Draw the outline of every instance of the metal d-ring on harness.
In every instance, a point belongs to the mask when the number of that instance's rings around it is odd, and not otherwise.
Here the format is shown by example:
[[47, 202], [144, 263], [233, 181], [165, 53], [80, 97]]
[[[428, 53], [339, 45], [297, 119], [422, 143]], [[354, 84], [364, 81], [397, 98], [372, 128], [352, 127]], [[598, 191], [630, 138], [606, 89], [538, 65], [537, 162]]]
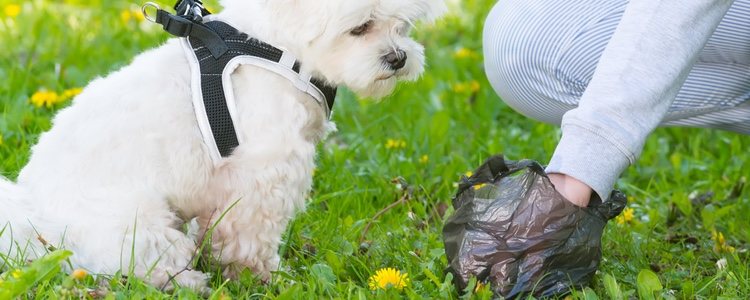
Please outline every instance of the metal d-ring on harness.
[[[289, 53], [253, 38], [220, 21], [203, 22], [203, 17], [210, 14], [199, 0], [179, 0], [174, 7], [178, 15], [170, 14], [151, 2], [145, 4], [142, 8], [145, 17], [151, 21], [162, 25], [165, 31], [179, 37], [191, 66], [193, 103], [200, 130], [211, 151], [211, 156], [214, 162], [230, 155], [232, 150], [242, 142], [235, 129], [236, 108], [230, 75], [239, 65], [248, 64], [260, 67], [276, 73], [288, 79], [297, 88], [313, 97], [323, 108], [329, 118], [336, 93], [336, 87], [328, 86], [324, 81], [313, 78], [308, 74], [300, 73], [300, 63]], [[149, 8], [156, 9], [156, 18], [151, 18], [147, 12]]]

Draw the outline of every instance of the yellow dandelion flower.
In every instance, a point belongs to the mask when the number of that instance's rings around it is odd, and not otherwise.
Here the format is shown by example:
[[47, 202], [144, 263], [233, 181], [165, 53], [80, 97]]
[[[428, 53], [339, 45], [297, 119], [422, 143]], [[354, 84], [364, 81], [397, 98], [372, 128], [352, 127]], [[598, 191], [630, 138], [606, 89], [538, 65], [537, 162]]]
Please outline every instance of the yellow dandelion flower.
[[137, 9], [133, 9], [132, 11], [131, 9], [131, 17], [137, 21], [140, 22], [145, 20], [145, 17], [141, 11]]
[[382, 268], [384, 269], [377, 270], [375, 274], [370, 277], [368, 281], [368, 284], [371, 290], [382, 289], [386, 289], [392, 287], [400, 290], [407, 286], [409, 282], [408, 273], [401, 273], [400, 271], [393, 268]]
[[479, 91], [480, 87], [480, 86], [479, 82], [475, 81], [472, 81], [469, 85], [469, 87], [470, 91], [474, 93]]
[[120, 18], [123, 23], [128, 23], [133, 16], [131, 11], [129, 10], [122, 10], [120, 14]]
[[407, 143], [403, 140], [389, 139], [388, 138], [385, 144], [386, 149], [390, 149], [405, 148], [406, 144]]
[[717, 244], [725, 244], [725, 238], [723, 234], [724, 233], [718, 232], [715, 229], [712, 234], [713, 239], [715, 240]]
[[85, 270], [81, 269], [76, 269], [71, 273], [71, 277], [77, 280], [81, 280], [85, 278], [88, 274]]
[[[428, 163], [429, 161], [429, 156], [427, 155], [422, 155], [419, 160], [419, 163], [424, 164]], [[1, 139], [0, 141], [1, 143]]]
[[631, 222], [634, 218], [634, 210], [628, 207], [623, 210], [622, 214], [616, 217], [616, 222], [621, 225]]
[[483, 184], [478, 184], [473, 186], [473, 187], [475, 190], [479, 190], [480, 189], [486, 185], [486, 183], [481, 183]]
[[13, 270], [11, 274], [13, 278], [18, 279], [22, 276], [22, 273], [20, 269], [17, 269]]
[[70, 89], [64, 90], [62, 94], [62, 98], [67, 99], [73, 98], [74, 97], [81, 93], [83, 89], [81, 88], [72, 88]]
[[473, 174], [473, 172], [471, 171], [467, 171], [464, 175], [467, 177], [471, 177]]
[[145, 17], [140, 9], [136, 9], [134, 8], [132, 9], [126, 9], [121, 11], [120, 14], [120, 18], [123, 23], [128, 23], [132, 20], [137, 21], [135, 22], [140, 22], [145, 20]]
[[9, 17], [12, 18], [13, 18], [19, 15], [21, 11], [21, 6], [17, 4], [9, 4], [4, 7], [4, 14]]
[[460, 83], [454, 84], [452, 88], [453, 92], [460, 94], [469, 92], [473, 93], [478, 92], [481, 87], [481, 86], [478, 81], [473, 80], [475, 81]]
[[731, 246], [727, 245], [725, 238], [722, 232], [719, 232], [713, 229], [712, 234], [712, 240], [714, 240], [714, 246], [713, 250], [717, 253], [728, 252], [726, 253], [731, 253], [735, 251], [735, 248]]
[[462, 47], [455, 51], [454, 56], [455, 58], [459, 59], [463, 59], [475, 57], [477, 55], [472, 50], [465, 48]]
[[390, 149], [396, 147], [396, 141], [391, 139], [387, 139], [385, 142], [385, 147], [386, 149]]
[[468, 91], [469, 87], [464, 83], [456, 83], [458, 84], [454, 84], [452, 88], [453, 92], [458, 93], [463, 93], [467, 91]]
[[51, 107], [55, 104], [59, 103], [61, 98], [57, 93], [43, 90], [42, 90], [33, 94], [30, 100], [31, 103], [37, 107], [43, 107], [41, 106]]

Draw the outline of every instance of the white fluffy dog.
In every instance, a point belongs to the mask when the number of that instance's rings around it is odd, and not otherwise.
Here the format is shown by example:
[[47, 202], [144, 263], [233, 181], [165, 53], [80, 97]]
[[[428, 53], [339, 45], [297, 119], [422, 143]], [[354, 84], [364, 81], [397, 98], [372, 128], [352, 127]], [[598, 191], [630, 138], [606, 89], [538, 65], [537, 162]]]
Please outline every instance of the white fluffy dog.
[[[286, 79], [263, 69], [247, 65], [239, 67], [232, 76], [241, 144], [217, 165], [212, 161], [198, 127], [191, 100], [191, 75], [187, 59], [177, 39], [172, 39], [162, 46], [137, 56], [131, 64], [107, 76], [92, 81], [69, 107], [59, 112], [50, 131], [43, 134], [15, 183], [0, 179], [0, 229], [6, 228], [0, 239], [0, 252], [12, 256], [20, 254], [30, 259], [43, 255], [46, 248], [37, 238], [73, 251], [72, 266], [110, 275], [133, 266], [134, 274], [159, 287], [173, 279], [180, 285], [201, 289], [206, 286], [207, 275], [195, 270], [181, 271], [190, 265], [197, 242], [181, 230], [181, 225], [195, 217], [204, 232], [232, 204], [237, 203], [218, 224], [212, 236], [213, 251], [229, 276], [246, 267], [266, 280], [279, 264], [278, 247], [287, 223], [297, 210], [302, 209], [311, 185], [316, 145], [334, 126], [327, 120], [324, 110], [308, 95], [299, 91]], [[399, 79], [416, 79], [423, 70], [423, 47], [407, 36], [416, 20], [432, 20], [446, 9], [440, 0], [222, 0], [223, 11], [206, 19], [225, 21], [250, 36], [289, 51], [299, 59], [303, 70], [336, 85], [346, 86], [360, 95], [379, 97], [390, 93]], [[407, 55], [406, 64], [395, 68], [385, 61], [385, 55], [402, 49]]]

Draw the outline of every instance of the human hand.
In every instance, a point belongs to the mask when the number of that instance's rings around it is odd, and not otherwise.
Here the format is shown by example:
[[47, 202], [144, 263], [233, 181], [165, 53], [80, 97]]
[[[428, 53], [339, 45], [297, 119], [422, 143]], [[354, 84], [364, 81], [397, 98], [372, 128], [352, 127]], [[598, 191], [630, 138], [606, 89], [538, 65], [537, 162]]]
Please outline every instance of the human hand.
[[592, 190], [589, 186], [575, 178], [562, 173], [550, 173], [548, 176], [550, 181], [558, 192], [568, 201], [580, 207], [586, 207], [589, 203]]

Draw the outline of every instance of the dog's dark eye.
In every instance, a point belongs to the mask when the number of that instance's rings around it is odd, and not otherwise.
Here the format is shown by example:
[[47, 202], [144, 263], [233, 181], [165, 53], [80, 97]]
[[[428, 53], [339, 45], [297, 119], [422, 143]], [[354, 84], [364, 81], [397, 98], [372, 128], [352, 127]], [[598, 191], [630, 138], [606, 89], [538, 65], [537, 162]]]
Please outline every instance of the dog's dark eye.
[[373, 23], [373, 21], [371, 20], [355, 28], [350, 31], [350, 34], [355, 36], [359, 36], [363, 35], [368, 32], [371, 27]]

